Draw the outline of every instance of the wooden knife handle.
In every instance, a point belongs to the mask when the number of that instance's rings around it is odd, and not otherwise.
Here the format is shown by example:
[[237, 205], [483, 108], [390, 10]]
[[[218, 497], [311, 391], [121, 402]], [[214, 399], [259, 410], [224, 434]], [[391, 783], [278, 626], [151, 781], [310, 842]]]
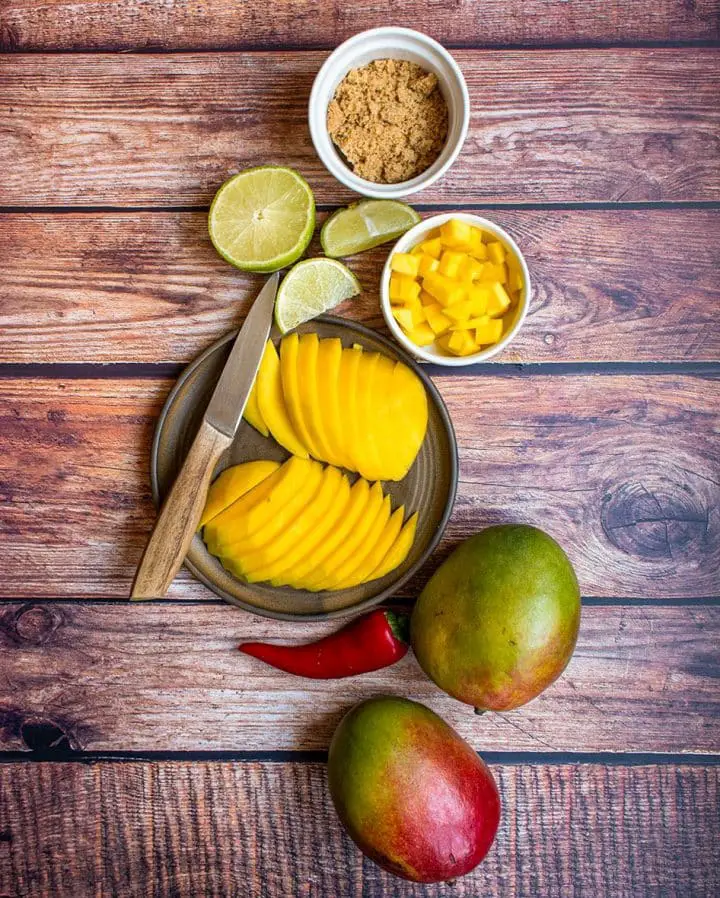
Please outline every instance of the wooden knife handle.
[[183, 562], [198, 526], [205, 503], [210, 482], [217, 462], [232, 440], [204, 421], [193, 442], [184, 464], [163, 505], [137, 571], [131, 594], [133, 600], [163, 597]]

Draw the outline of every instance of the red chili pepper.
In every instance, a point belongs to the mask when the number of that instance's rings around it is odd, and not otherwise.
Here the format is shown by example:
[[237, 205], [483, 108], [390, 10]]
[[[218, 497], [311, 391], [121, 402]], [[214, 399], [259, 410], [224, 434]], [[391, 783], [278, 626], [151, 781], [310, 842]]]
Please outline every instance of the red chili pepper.
[[383, 609], [377, 609], [351, 622], [337, 632], [313, 643], [293, 646], [254, 642], [239, 644], [239, 650], [286, 672], [314, 679], [330, 679], [347, 677], [384, 668], [401, 659], [408, 651], [408, 615]]

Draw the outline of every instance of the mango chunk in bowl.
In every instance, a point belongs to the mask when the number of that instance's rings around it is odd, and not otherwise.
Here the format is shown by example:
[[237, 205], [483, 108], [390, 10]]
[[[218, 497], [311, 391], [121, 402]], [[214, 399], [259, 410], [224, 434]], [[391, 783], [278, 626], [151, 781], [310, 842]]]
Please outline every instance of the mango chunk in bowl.
[[487, 360], [505, 348], [519, 330], [527, 312], [531, 290], [529, 270], [520, 249], [509, 234], [493, 222], [469, 213], [447, 213], [424, 220], [401, 237], [388, 257], [381, 280], [381, 305], [387, 325], [400, 344], [415, 356], [428, 362], [451, 366], [467, 365]]

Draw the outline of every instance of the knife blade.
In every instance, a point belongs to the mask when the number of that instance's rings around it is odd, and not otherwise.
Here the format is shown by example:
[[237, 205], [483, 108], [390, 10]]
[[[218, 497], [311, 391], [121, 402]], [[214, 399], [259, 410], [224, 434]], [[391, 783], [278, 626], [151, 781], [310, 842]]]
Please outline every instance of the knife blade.
[[230, 437], [234, 437], [239, 425], [259, 367], [272, 322], [272, 314], [278, 287], [279, 273], [270, 276], [255, 301], [235, 342], [207, 408], [204, 418], [211, 426]]
[[131, 594], [132, 600], [163, 597], [183, 562], [198, 526], [216, 464], [235, 436], [260, 365], [271, 326], [273, 309], [280, 276], [275, 272], [268, 279], [255, 301], [234, 343], [209, 403], [197, 434], [179, 473], [162, 507], [137, 571]]

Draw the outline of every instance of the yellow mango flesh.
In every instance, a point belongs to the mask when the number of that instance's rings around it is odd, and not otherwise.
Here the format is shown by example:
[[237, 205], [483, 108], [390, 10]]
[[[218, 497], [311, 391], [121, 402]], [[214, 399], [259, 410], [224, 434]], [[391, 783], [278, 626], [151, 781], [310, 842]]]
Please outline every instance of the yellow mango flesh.
[[258, 405], [264, 421], [276, 441], [293, 455], [307, 459], [308, 451], [295, 431], [289, 417], [285, 402], [280, 370], [280, 361], [275, 348], [271, 341], [267, 341], [257, 378], [257, 389]]
[[352, 470], [358, 471], [358, 450], [360, 438], [358, 396], [358, 370], [363, 351], [358, 346], [343, 351], [340, 369], [340, 378], [338, 391], [341, 398], [343, 419], [343, 427], [345, 443], [343, 449], [349, 463], [348, 467]]
[[290, 570], [304, 554], [304, 545], [320, 521], [328, 517], [333, 507], [333, 502], [339, 498], [339, 492], [344, 477], [338, 469], [329, 466], [323, 471], [315, 492], [303, 506], [298, 509], [294, 517], [280, 528], [273, 539], [254, 551], [238, 553], [238, 560], [248, 582], [271, 581]]
[[325, 575], [324, 566], [328, 559], [332, 559], [337, 549], [344, 544], [350, 533], [354, 532], [355, 527], [366, 509], [370, 496], [370, 485], [365, 479], [359, 478], [352, 487], [344, 515], [335, 528], [330, 530], [326, 538], [313, 553], [299, 561], [293, 573], [293, 584], [299, 588], [310, 588], [309, 583]]
[[338, 528], [346, 516], [350, 493], [350, 485], [348, 479], [333, 467], [327, 470], [335, 473], [326, 475], [329, 500], [325, 508], [315, 515], [315, 523], [307, 529], [304, 539], [299, 539], [283, 560], [285, 568], [281, 573], [266, 577], [276, 586], [291, 585], [297, 582], [300, 564], [307, 559], [315, 557], [319, 548], [325, 543], [330, 533]]
[[373, 546], [356, 568], [345, 580], [338, 584], [338, 588], [346, 588], [364, 583], [376, 568], [398, 536], [402, 526], [405, 510], [403, 505], [390, 515]]
[[321, 342], [315, 333], [303, 334], [299, 339], [297, 361], [298, 370], [297, 375], [300, 391], [301, 412], [308, 431], [311, 442], [318, 450], [317, 458], [336, 465], [341, 463], [339, 459], [333, 452], [327, 437], [324, 414], [320, 404], [318, 388], [318, 360]]
[[290, 420], [295, 431], [312, 456], [316, 458], [323, 458], [320, 449], [311, 438], [308, 422], [304, 413], [305, 407], [303, 399], [311, 390], [311, 384], [305, 379], [301, 382], [298, 366], [299, 348], [299, 337], [296, 332], [282, 339], [280, 347], [280, 367], [282, 387], [286, 406]]
[[331, 584], [337, 579], [336, 573], [349, 567], [356, 553], [364, 543], [373, 524], [382, 509], [384, 500], [381, 483], [374, 483], [370, 490], [370, 495], [362, 514], [355, 527], [348, 535], [344, 543], [340, 544], [332, 557], [327, 559], [324, 564], [306, 578], [307, 588], [314, 591], [331, 588]]
[[381, 578], [392, 571], [404, 562], [408, 555], [413, 544], [419, 515], [415, 513], [408, 520], [403, 527], [394, 543], [375, 570], [367, 577], [367, 581]]
[[259, 432], [265, 437], [269, 437], [269, 431], [260, 411], [257, 395], [257, 377], [246, 404], [243, 414], [244, 419]]
[[380, 361], [380, 354], [373, 352], [362, 352], [358, 368], [357, 409], [358, 419], [356, 452], [355, 456], [356, 468], [362, 476], [369, 480], [381, 479], [382, 470], [378, 448], [378, 417], [381, 413], [381, 403], [378, 401], [382, 395], [376, 382], [376, 375]]
[[322, 427], [324, 440], [327, 447], [327, 460], [336, 465], [348, 468], [348, 461], [342, 448], [344, 443], [339, 388], [340, 367], [343, 350], [341, 341], [337, 338], [319, 340], [316, 368], [317, 411]]
[[384, 479], [401, 480], [405, 476], [416, 457], [424, 441], [428, 419], [428, 403], [426, 391], [422, 383], [404, 363], [396, 362], [390, 388], [391, 396], [400, 397], [401, 410], [396, 414], [389, 414], [387, 436], [388, 444], [392, 449], [392, 473]]
[[280, 467], [278, 462], [261, 460], [233, 466], [222, 472], [210, 487], [199, 525], [200, 529], [243, 495], [252, 489]]
[[[435, 344], [449, 354], [467, 356], [499, 342], [516, 319], [511, 306], [519, 301], [524, 284], [518, 257], [494, 236], [460, 219], [450, 219], [441, 226], [438, 237], [428, 238], [411, 249], [409, 254], [398, 254], [397, 264], [391, 256], [390, 264], [396, 279], [394, 292], [391, 285], [391, 301], [401, 305], [394, 307], [393, 314], [408, 338], [419, 347]], [[476, 319], [485, 315], [501, 321], [501, 326], [476, 326]], [[421, 315], [410, 304], [416, 286], [420, 286]], [[462, 336], [447, 334], [447, 330], [462, 331]]]
[[332, 576], [326, 588], [331, 589], [339, 589], [355, 584], [354, 574], [362, 568], [363, 563], [370, 553], [380, 537], [389, 519], [391, 511], [391, 499], [387, 495], [383, 500], [379, 511], [368, 530], [366, 537], [356, 550], [354, 554], [338, 567]]
[[245, 544], [248, 549], [255, 548], [272, 538], [277, 531], [292, 518], [294, 514], [318, 487], [323, 467], [311, 460], [292, 457], [276, 472], [212, 520], [206, 527], [204, 532], [205, 540], [213, 554], [221, 555], [227, 547]]

